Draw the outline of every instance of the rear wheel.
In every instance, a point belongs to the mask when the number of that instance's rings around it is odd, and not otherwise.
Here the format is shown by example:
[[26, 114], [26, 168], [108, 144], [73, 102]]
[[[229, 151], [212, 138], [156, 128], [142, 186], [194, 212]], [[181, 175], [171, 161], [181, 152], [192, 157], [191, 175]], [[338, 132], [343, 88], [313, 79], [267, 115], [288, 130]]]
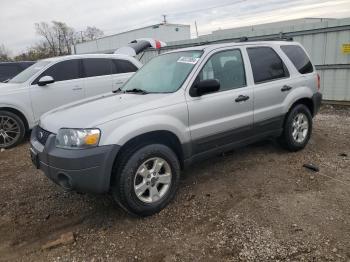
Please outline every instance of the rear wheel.
[[310, 138], [312, 130], [312, 116], [309, 109], [303, 104], [300, 104], [293, 107], [288, 114], [285, 122], [284, 127], [283, 133], [280, 139], [281, 139], [282, 145], [287, 149], [291, 151], [297, 151], [303, 149], [307, 144]]
[[21, 118], [17, 115], [11, 112], [5, 111], [0, 111], [0, 148], [3, 148], [7, 149], [15, 146], [19, 144], [23, 139], [25, 135], [25, 126]]
[[159, 144], [152, 144], [126, 152], [119, 163], [120, 165], [117, 170], [116, 177], [112, 186], [112, 194], [117, 203], [128, 212], [135, 215], [142, 216], [147, 216], [155, 214], [164, 208], [174, 197], [178, 186], [180, 174], [180, 165], [176, 155], [169, 147]]

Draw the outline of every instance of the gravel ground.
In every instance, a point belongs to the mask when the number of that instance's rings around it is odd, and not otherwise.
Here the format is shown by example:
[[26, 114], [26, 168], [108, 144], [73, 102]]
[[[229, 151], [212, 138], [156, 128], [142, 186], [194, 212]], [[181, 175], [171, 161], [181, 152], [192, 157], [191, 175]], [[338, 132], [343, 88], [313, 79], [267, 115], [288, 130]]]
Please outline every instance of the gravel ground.
[[[130, 217], [117, 207], [109, 196], [95, 196], [64, 192], [31, 166], [28, 154], [28, 142], [14, 149], [0, 152], [0, 260], [7, 261], [350, 261], [350, 108], [335, 108], [328, 106], [323, 108], [315, 120], [313, 136], [305, 150], [295, 153], [286, 152], [272, 141], [263, 142], [225, 154], [195, 165], [184, 172], [176, 199], [164, 210], [155, 216], [142, 219]], [[48, 242], [59, 239], [62, 233], [74, 233], [75, 240], [50, 249], [42, 249]], [[320, 172], [312, 172], [302, 166], [306, 163], [312, 163], [320, 168]]]

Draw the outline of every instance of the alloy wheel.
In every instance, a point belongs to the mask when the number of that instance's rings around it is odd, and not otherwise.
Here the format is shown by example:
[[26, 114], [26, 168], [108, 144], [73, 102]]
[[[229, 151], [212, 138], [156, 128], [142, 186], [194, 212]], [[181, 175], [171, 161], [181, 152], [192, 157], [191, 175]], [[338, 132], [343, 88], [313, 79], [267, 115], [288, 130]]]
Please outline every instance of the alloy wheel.
[[141, 164], [136, 173], [134, 180], [134, 191], [139, 200], [145, 203], [153, 203], [158, 201], [164, 197], [169, 190], [172, 178], [172, 173], [171, 168], [168, 162], [162, 158], [158, 157], [147, 159], [147, 160]]
[[309, 124], [307, 116], [303, 113], [298, 113], [294, 118], [292, 124], [292, 134], [294, 141], [296, 141], [298, 143], [303, 143], [305, 140], [308, 134], [309, 130]]
[[20, 127], [17, 121], [13, 118], [9, 116], [3, 115], [4, 116], [0, 116], [0, 147], [3, 148], [8, 147], [16, 143], [20, 136]]

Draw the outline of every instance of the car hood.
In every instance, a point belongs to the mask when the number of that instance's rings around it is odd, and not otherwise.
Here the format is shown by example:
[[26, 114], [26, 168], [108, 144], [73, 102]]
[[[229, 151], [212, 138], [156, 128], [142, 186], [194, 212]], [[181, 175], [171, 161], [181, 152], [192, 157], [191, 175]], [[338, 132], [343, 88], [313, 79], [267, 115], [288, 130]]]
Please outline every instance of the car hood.
[[57, 108], [43, 115], [40, 120], [40, 126], [44, 129], [56, 134], [60, 128], [89, 128], [96, 127], [106, 122], [110, 121], [130, 115], [161, 107], [163, 105], [167, 105], [164, 100], [162, 104], [162, 102], [159, 101], [173, 94], [150, 94], [144, 95], [127, 93], [129, 94], [107, 94], [100, 96], [89, 98]]

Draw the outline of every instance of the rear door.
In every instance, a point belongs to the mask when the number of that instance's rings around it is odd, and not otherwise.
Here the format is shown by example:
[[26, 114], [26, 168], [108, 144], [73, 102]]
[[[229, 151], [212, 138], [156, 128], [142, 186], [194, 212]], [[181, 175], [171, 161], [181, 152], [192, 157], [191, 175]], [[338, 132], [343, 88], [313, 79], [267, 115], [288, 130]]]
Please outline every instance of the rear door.
[[205, 64], [202, 68], [195, 81], [210, 79], [217, 79], [220, 83], [220, 90], [214, 93], [207, 94], [199, 97], [192, 97], [187, 93], [187, 99], [189, 115], [189, 122], [193, 148], [193, 154], [198, 154], [236, 142], [250, 136], [253, 123], [253, 87], [247, 84], [245, 63], [243, 58], [242, 51], [239, 47], [234, 49], [224, 50], [212, 54]]
[[114, 65], [113, 69], [112, 82], [112, 89], [115, 90], [122, 87], [127, 80], [138, 70], [138, 68], [128, 60], [117, 59], [113, 59], [110, 61], [112, 61]]
[[112, 73], [114, 65], [112, 63], [111, 59], [105, 58], [84, 58], [83, 61], [84, 76], [85, 96], [88, 97], [94, 96], [100, 94], [106, 93], [112, 91]]
[[290, 77], [288, 69], [282, 60], [277, 50], [269, 46], [261, 46], [257, 47], [248, 47], [247, 50], [251, 66], [254, 83], [254, 125], [256, 130], [262, 134], [271, 130], [281, 128], [284, 117], [283, 108], [283, 103], [288, 94], [294, 86]]
[[[47, 69], [38, 77], [33, 81], [30, 90], [35, 120], [37, 121], [41, 115], [50, 110], [65, 104], [79, 100], [84, 98], [84, 90], [83, 81], [81, 73], [80, 60], [78, 59], [73, 59], [71, 60], [62, 61], [53, 65]], [[54, 83], [43, 86], [39, 86], [37, 83], [39, 79], [44, 76], [51, 76], [55, 81]]]

